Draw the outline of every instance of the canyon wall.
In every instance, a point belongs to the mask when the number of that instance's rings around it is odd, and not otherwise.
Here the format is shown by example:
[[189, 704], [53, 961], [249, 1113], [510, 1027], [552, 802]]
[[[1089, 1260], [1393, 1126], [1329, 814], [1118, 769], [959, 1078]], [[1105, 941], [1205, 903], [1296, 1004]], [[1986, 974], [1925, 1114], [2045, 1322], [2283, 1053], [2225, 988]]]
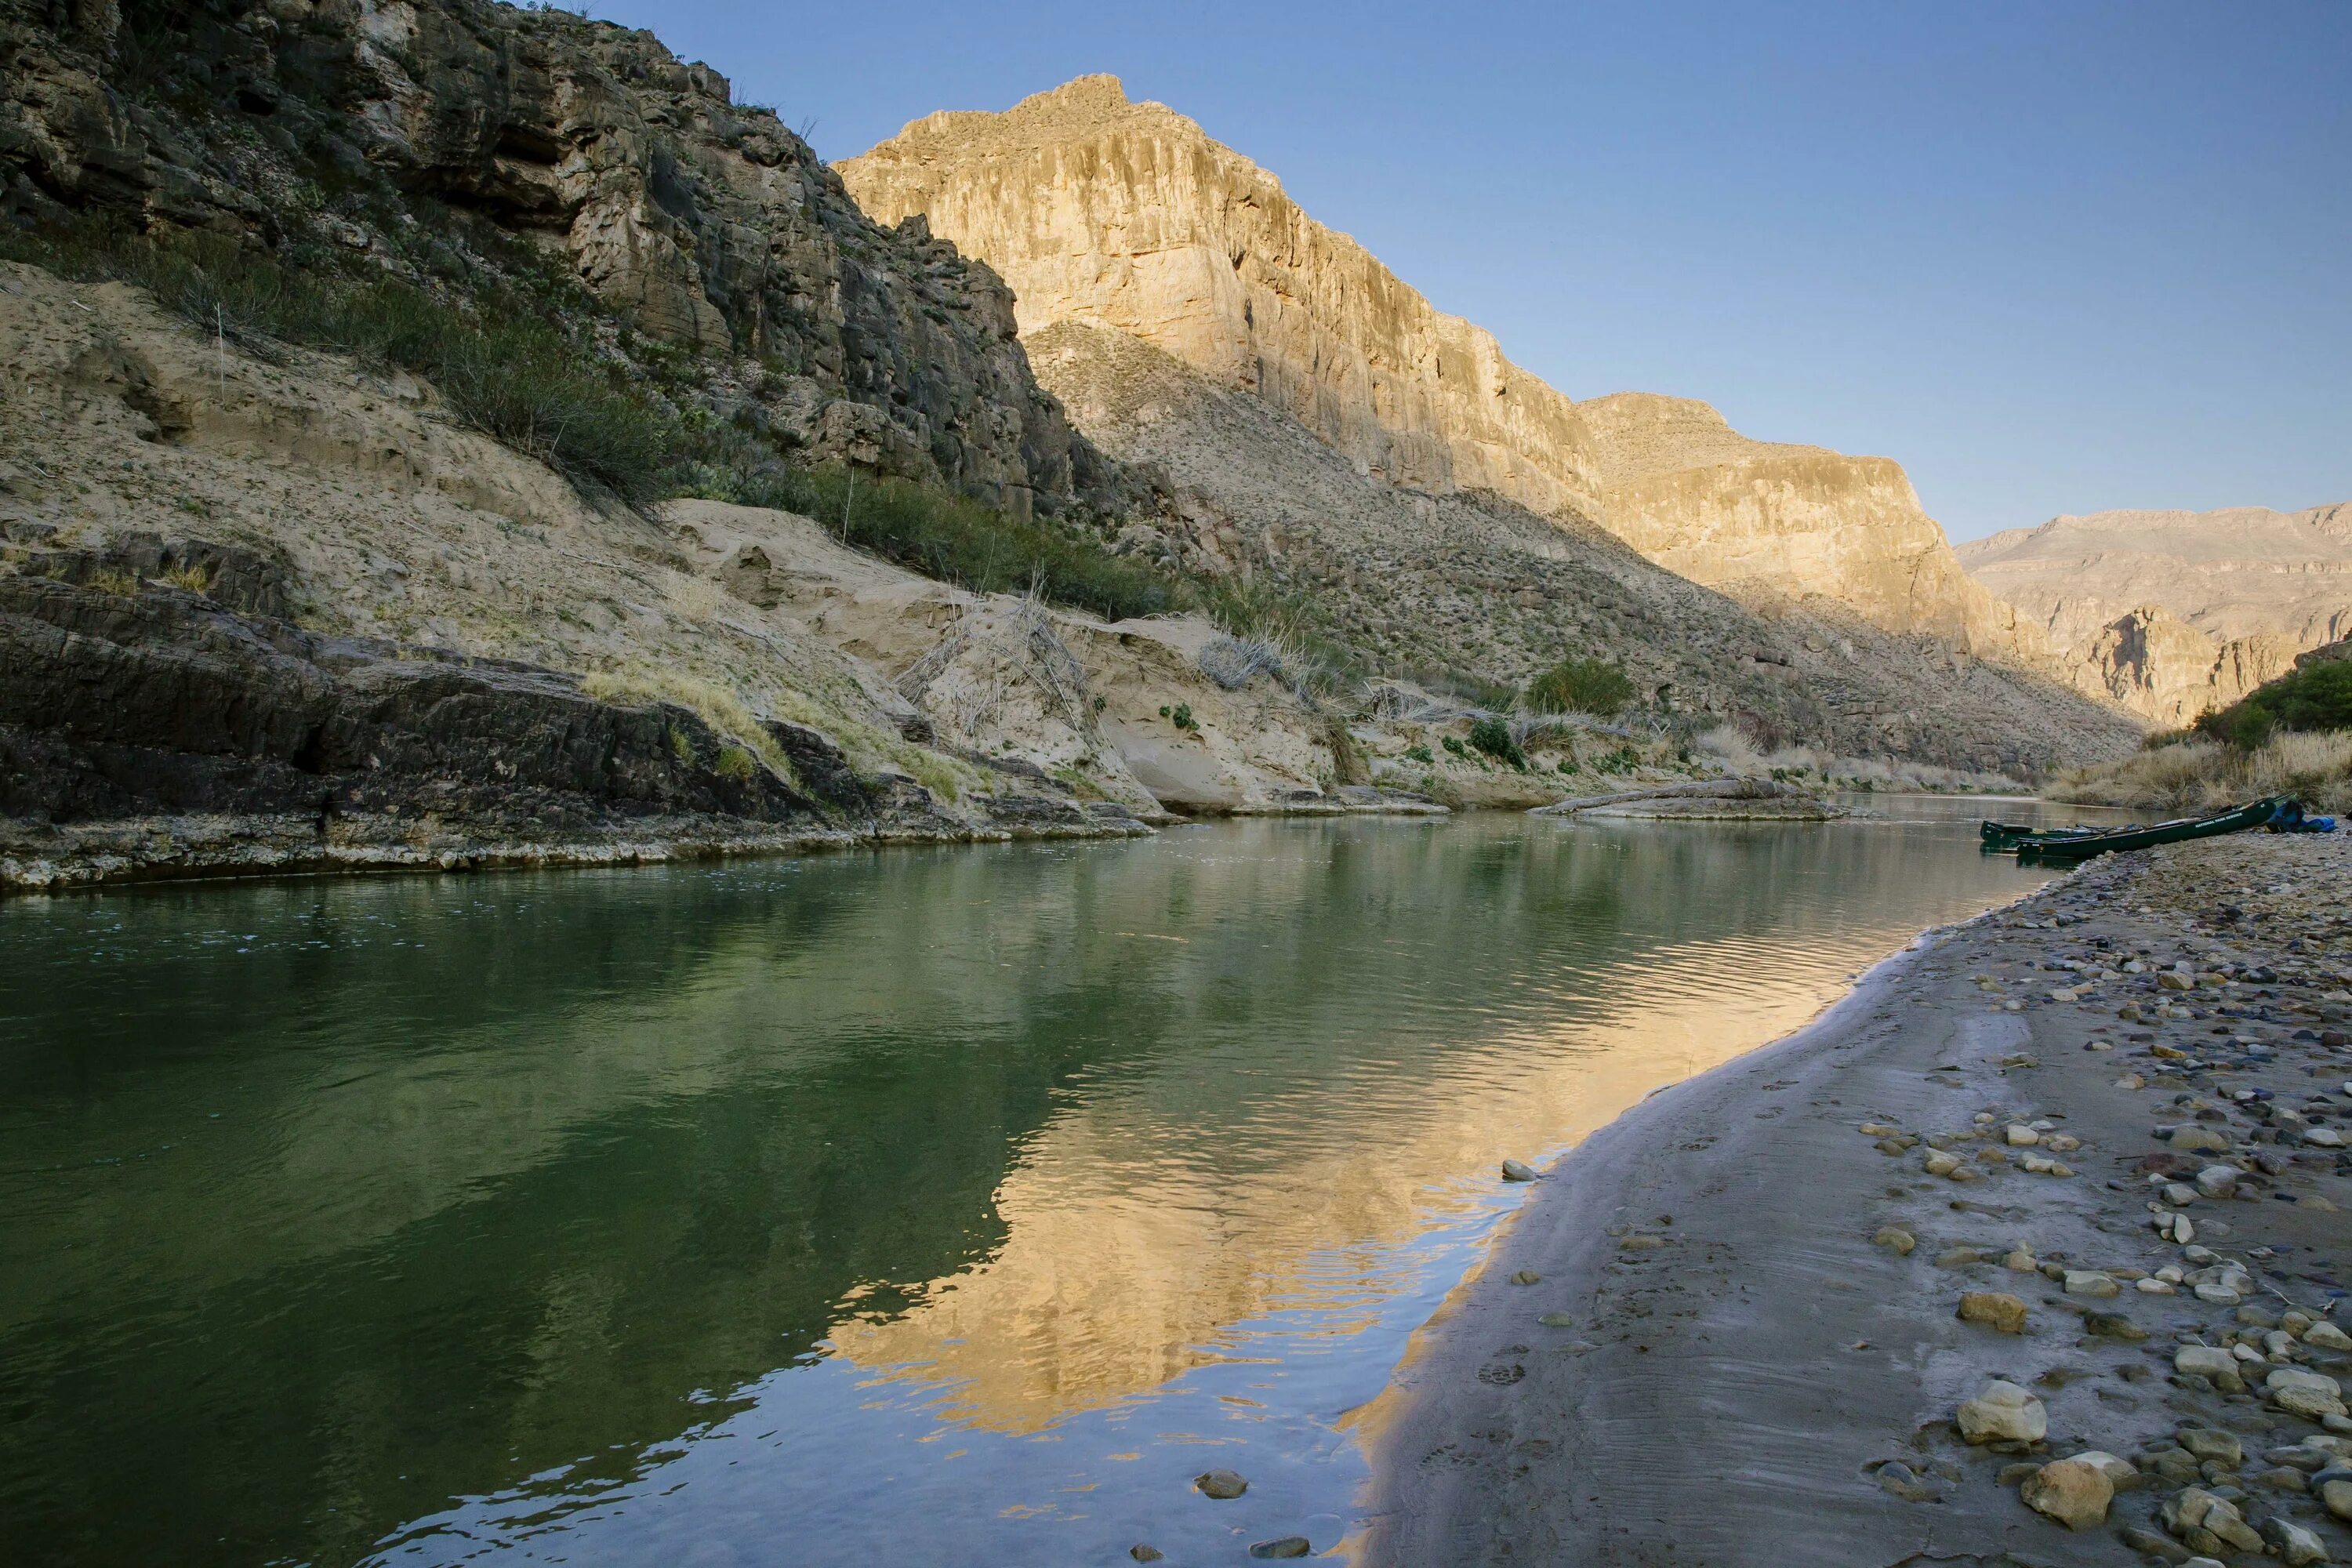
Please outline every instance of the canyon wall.
[[1745, 440], [1703, 404], [1631, 394], [1579, 405], [1506, 359], [1491, 333], [1436, 310], [1352, 239], [1320, 226], [1288, 198], [1275, 177], [1163, 104], [1129, 102], [1117, 79], [1095, 75], [1025, 100], [1006, 112], [936, 112], [839, 169], [851, 195], [885, 223], [917, 217], [1005, 277], [1024, 336], [1062, 322], [1118, 329], [1291, 416], [1372, 478], [1437, 495], [1485, 490], [1548, 517], [1597, 521], [1676, 573], [1727, 591], [1835, 600], [1885, 631], [1927, 633], [1967, 650], [2035, 660], [2042, 647], [1968, 579], [1895, 462]]
[[2181, 510], [2120, 510], [2057, 518], [2032, 530], [2010, 530], [1959, 547], [1958, 557], [1976, 580], [2043, 629], [2075, 686], [2167, 726], [2182, 725], [2288, 671], [2299, 652], [2352, 635], [2352, 502], [2287, 513], [2259, 508], [2233, 508], [2201, 513]]
[[919, 230], [883, 228], [861, 213], [836, 176], [771, 110], [737, 104], [723, 74], [675, 58], [649, 34], [563, 12], [456, 0], [228, 0], [204, 6], [0, 0], [0, 222], [101, 216], [147, 227], [203, 229], [375, 259], [392, 270], [465, 283], [499, 264], [438, 213], [485, 221], [496, 233], [561, 258], [591, 292], [646, 336], [678, 350], [753, 356], [772, 372], [744, 394], [748, 416], [783, 434], [814, 463], [844, 461], [955, 486], [1021, 514], [1103, 489], [1111, 480], [1030, 376], [1003, 282]]

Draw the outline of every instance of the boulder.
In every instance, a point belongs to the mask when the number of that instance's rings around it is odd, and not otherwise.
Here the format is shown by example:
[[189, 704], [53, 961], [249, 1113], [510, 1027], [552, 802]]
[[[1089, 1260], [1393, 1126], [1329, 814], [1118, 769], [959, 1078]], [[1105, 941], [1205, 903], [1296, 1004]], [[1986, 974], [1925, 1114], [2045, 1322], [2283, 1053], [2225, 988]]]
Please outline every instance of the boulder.
[[2043, 1465], [2021, 1487], [2021, 1500], [2029, 1507], [2074, 1531], [2092, 1530], [2104, 1523], [2114, 1495], [2114, 1486], [2105, 1468], [2078, 1456]]
[[1962, 1436], [1971, 1445], [2002, 1441], [2031, 1443], [2042, 1440], [2047, 1433], [2047, 1415], [2042, 1401], [2023, 1388], [2002, 1379], [1990, 1380], [1978, 1396], [1958, 1405], [1956, 1420]]

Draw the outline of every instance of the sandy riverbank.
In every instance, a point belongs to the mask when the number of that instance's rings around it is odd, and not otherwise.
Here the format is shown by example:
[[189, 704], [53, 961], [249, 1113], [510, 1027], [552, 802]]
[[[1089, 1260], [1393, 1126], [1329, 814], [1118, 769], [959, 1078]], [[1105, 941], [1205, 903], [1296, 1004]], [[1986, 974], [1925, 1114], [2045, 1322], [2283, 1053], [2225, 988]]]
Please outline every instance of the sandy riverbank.
[[[2320, 1378], [2352, 1381], [2343, 1265], [2352, 1252], [2352, 1105], [2346, 988], [2352, 962], [2352, 842], [2249, 836], [2097, 862], [2010, 909], [1922, 940], [1805, 1032], [1651, 1099], [1560, 1162], [1415, 1346], [1361, 1426], [1376, 1467], [1366, 1560], [1384, 1564], [2095, 1563], [2214, 1557], [2351, 1560], [2351, 1487], [2330, 1479], [2352, 1426]], [[2047, 1425], [2040, 1441], [1966, 1442], [1955, 1415], [1998, 1377], [2031, 1394]], [[2042, 1466], [2089, 1449], [2121, 1458], [2101, 1478]], [[2072, 1505], [2074, 1530], [2027, 1506], [2021, 1489]], [[1978, 1304], [1991, 1323], [1956, 1317], [1964, 1291], [2012, 1299]], [[2218, 1382], [2193, 1370], [2236, 1363]], [[2021, 1334], [1995, 1325], [2022, 1310]]]

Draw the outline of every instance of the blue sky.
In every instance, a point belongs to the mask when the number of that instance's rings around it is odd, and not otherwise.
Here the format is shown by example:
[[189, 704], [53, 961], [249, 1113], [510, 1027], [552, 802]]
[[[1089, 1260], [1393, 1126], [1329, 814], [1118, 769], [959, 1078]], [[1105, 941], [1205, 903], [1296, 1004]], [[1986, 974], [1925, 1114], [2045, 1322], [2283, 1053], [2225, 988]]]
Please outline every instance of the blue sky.
[[1121, 75], [1131, 96], [1164, 100], [1277, 174], [1310, 214], [1356, 237], [1436, 304], [1492, 328], [1512, 357], [1577, 398], [1630, 387], [1706, 398], [1749, 435], [1896, 457], [1956, 539], [2107, 507], [2303, 506], [2352, 499], [2352, 0], [2216, 4], [1496, 5], [751, 4], [739, 0], [592, 0], [592, 15], [653, 28], [675, 49], [728, 73], [740, 99], [772, 104], [830, 159], [851, 156], [933, 109], [995, 109], [1088, 70]]

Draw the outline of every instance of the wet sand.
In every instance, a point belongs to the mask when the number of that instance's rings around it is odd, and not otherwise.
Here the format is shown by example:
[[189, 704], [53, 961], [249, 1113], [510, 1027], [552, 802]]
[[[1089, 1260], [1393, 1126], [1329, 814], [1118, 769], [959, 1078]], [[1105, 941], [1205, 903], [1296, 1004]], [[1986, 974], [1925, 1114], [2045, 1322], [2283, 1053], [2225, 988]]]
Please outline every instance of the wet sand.
[[[2186, 1562], [2193, 1553], [2287, 1562], [2352, 1559], [2352, 1535], [2326, 1505], [2352, 1500], [2326, 1468], [2352, 1451], [2352, 1425], [2306, 1372], [2352, 1384], [2352, 1354], [2336, 1347], [2352, 1226], [2352, 1161], [2336, 1144], [2352, 1122], [2347, 983], [2352, 983], [2352, 843], [2255, 835], [2097, 861], [2008, 909], [1921, 939], [1804, 1032], [1653, 1098], [1560, 1161], [1415, 1345], [1360, 1426], [1375, 1463], [1363, 1559], [1375, 1564], [1658, 1564]], [[1999, 1377], [2039, 1403], [2046, 1433], [1969, 1443], [1955, 1414]], [[2024, 1332], [1955, 1316], [1964, 1291], [2014, 1298]], [[2088, 1449], [2118, 1457], [2097, 1480], [2041, 1467]], [[2217, 1352], [2242, 1375], [2200, 1375]], [[2027, 1505], [2029, 1493], [2073, 1520], [2073, 1529]]]

